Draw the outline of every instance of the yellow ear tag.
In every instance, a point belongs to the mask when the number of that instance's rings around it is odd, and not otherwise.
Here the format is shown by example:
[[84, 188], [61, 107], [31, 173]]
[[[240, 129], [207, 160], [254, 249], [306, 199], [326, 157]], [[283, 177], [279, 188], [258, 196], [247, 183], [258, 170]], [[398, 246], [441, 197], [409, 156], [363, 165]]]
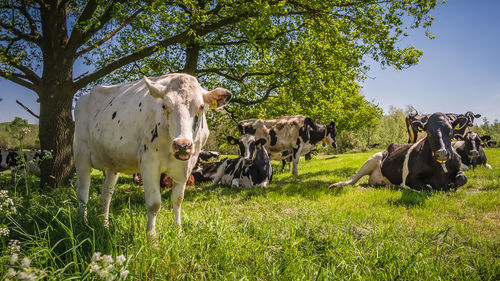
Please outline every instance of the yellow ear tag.
[[323, 147], [326, 146], [326, 135], [322, 140], [322, 145]]
[[420, 127], [417, 127], [417, 130], [421, 132], [422, 131], [424, 130]]
[[460, 130], [461, 129], [460, 124], [457, 124], [454, 129], [455, 130]]
[[218, 105], [218, 104], [217, 100], [213, 100], [209, 105], [209, 108], [212, 109], [216, 109]]
[[262, 146], [259, 142], [258, 147], [258, 148], [262, 148], [260, 147]]

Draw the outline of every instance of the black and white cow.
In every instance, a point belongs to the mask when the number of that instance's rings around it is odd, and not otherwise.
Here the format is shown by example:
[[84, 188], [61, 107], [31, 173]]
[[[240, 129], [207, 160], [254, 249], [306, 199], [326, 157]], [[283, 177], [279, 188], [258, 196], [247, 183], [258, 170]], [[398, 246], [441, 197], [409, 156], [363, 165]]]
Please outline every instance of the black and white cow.
[[[426, 133], [419, 127], [415, 125], [414, 121], [418, 121], [425, 125], [431, 114], [419, 114], [417, 110], [413, 106], [412, 108], [415, 112], [414, 114], [410, 114], [406, 117], [405, 121], [409, 137], [408, 143], [414, 143], [421, 139], [425, 137]], [[453, 128], [454, 132], [454, 136], [459, 135], [464, 136], [468, 128], [473, 126], [474, 119], [482, 116], [469, 111], [464, 114], [446, 113], [445, 115], [449, 122], [452, 123], [460, 117], [464, 117], [468, 120], [466, 124], [461, 124]]]
[[241, 135], [248, 134], [255, 135], [256, 139], [266, 139], [265, 147], [270, 155], [279, 154], [288, 150], [292, 150], [293, 174], [298, 175], [298, 164], [300, 155], [311, 151], [315, 148], [317, 143], [321, 142], [325, 145], [330, 145], [334, 148], [336, 148], [335, 138], [337, 133], [334, 121], [328, 125], [324, 125], [316, 122], [308, 117], [299, 115], [295, 116], [289, 116], [276, 119], [252, 119], [240, 121], [238, 125], [238, 129]]
[[205, 182], [212, 181], [216, 178], [217, 171], [220, 166], [225, 160], [224, 158], [224, 160], [215, 162], [198, 162], [194, 169], [193, 167], [192, 175], [196, 183], [200, 183]]
[[186, 183], [196, 162], [198, 154], [208, 138], [209, 132], [205, 115], [206, 111], [224, 106], [230, 100], [232, 95], [228, 90], [219, 88], [209, 91], [203, 89], [195, 77], [180, 72], [157, 77], [144, 79], [111, 86], [95, 86], [90, 93], [79, 98], [74, 111], [75, 118], [74, 157], [77, 176], [77, 195], [80, 205], [80, 211], [85, 219], [89, 193], [91, 168], [95, 168], [106, 172], [101, 195], [104, 218], [104, 226], [108, 225], [109, 206], [114, 186], [121, 172], [132, 174], [140, 171], [144, 185], [147, 214], [147, 231], [151, 236], [155, 236], [156, 216], [161, 206], [160, 181], [160, 173], [165, 173], [173, 179], [174, 185], [171, 194], [174, 222], [180, 229], [181, 225], [180, 211]]
[[4, 148], [0, 148], [0, 171], [4, 171], [8, 169], [9, 169], [9, 165], [7, 159], [9, 154], [9, 150]]
[[265, 138], [256, 140], [254, 135], [245, 134], [238, 139], [232, 137], [228, 137], [229, 144], [239, 145], [239, 151], [240, 157], [233, 159], [225, 159], [218, 168], [217, 173], [211, 186], [214, 186], [220, 182], [224, 185], [235, 187], [260, 186], [265, 187], [272, 181], [272, 168], [269, 156], [264, 146], [266, 142]]
[[482, 135], [484, 136], [480, 136], [480, 137], [482, 141], [481, 145], [483, 148], [490, 147], [496, 147], [497, 143], [497, 141], [491, 139], [491, 136], [487, 135]]
[[375, 154], [368, 159], [354, 176], [348, 180], [330, 185], [330, 188], [351, 184], [355, 184], [359, 179], [368, 174], [369, 178], [368, 184], [373, 185], [398, 185], [405, 188], [409, 188], [417, 190], [432, 189], [447, 190], [461, 186], [467, 182], [467, 178], [461, 169], [461, 161], [460, 157], [452, 147], [451, 140], [453, 137], [453, 128], [458, 125], [468, 122], [467, 118], [463, 117], [459, 117], [451, 124], [443, 113], [436, 113], [431, 115], [425, 125], [418, 121], [414, 121], [416, 126], [420, 126], [427, 132], [427, 136], [413, 144], [391, 144], [386, 151], [380, 152]]
[[220, 152], [213, 151], [201, 150], [198, 156], [198, 162], [206, 161], [204, 162], [206, 162], [212, 159], [212, 158], [216, 160], [214, 161], [218, 161], [220, 157]]
[[461, 157], [462, 162], [464, 170], [468, 170], [471, 165], [474, 169], [478, 165], [483, 165], [490, 169], [492, 168], [487, 162], [487, 158], [484, 151], [482, 147], [482, 142], [490, 140], [489, 136], [482, 137], [475, 132], [469, 132], [464, 136], [458, 136], [456, 137], [462, 140], [453, 142], [453, 147]]
[[[14, 150], [10, 150], [2, 149], [2, 151], [0, 152], [2, 159], [0, 166], [2, 170], [11, 169], [11, 183], [14, 184], [16, 175], [25, 173], [32, 174], [40, 175], [40, 162], [42, 158], [42, 153], [36, 150], [30, 151], [26, 151], [22, 152], [22, 156], [20, 156], [19, 152]], [[23, 162], [21, 157], [25, 160]]]

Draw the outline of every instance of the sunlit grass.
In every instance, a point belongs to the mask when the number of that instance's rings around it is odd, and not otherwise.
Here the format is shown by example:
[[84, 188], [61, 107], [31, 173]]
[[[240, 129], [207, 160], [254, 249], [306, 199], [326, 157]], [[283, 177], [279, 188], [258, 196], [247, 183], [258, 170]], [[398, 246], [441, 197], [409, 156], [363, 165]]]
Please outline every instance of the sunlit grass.
[[[143, 188], [132, 183], [130, 176], [123, 175], [116, 188], [111, 207], [110, 229], [103, 228], [100, 216], [100, 187], [103, 173], [93, 172], [88, 225], [84, 225], [78, 215], [75, 191], [71, 187], [20, 196], [16, 201], [20, 210], [7, 224], [12, 229], [9, 239], [21, 240], [23, 254], [33, 257], [33, 264], [49, 273], [48, 278], [59, 280], [82, 276], [90, 280], [92, 276], [85, 272], [94, 252], [131, 257], [127, 268], [130, 272], [129, 279], [148, 280], [241, 280], [346, 280], [350, 279], [387, 280], [401, 279], [410, 280], [500, 280], [500, 274], [500, 149], [488, 149], [487, 156], [494, 169], [479, 168], [466, 172], [470, 182], [455, 192], [443, 193], [418, 192], [393, 188], [376, 188], [363, 185], [367, 179], [360, 180], [361, 185], [329, 190], [328, 185], [334, 182], [347, 179], [375, 152], [315, 157], [310, 161], [300, 160], [298, 177], [289, 173], [275, 172], [272, 183], [266, 188], [233, 189], [226, 187], [209, 188], [207, 183], [187, 189], [182, 209], [183, 231], [181, 236], [173, 225], [169, 189], [162, 192], [163, 203], [157, 222], [158, 239], [150, 243], [145, 235], [146, 217]], [[0, 277], [5, 276], [9, 261], [1, 261]], [[9, 188], [7, 176], [0, 176], [1, 189]], [[274, 171], [279, 171], [281, 163], [273, 162]], [[2, 241], [2, 252], [6, 249], [6, 237]]]

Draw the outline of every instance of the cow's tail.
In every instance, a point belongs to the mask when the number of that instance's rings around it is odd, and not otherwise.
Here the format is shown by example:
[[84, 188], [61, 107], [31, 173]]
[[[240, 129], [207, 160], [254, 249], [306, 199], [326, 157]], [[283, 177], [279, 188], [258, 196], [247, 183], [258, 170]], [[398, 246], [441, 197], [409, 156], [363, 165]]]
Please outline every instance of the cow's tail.
[[330, 185], [329, 188], [342, 187], [340, 186], [351, 185], [355, 185], [358, 180], [367, 175], [371, 175], [376, 169], [380, 167], [380, 164], [383, 157], [383, 152], [378, 152], [369, 158], [362, 166], [353, 177], [346, 181], [335, 183]]

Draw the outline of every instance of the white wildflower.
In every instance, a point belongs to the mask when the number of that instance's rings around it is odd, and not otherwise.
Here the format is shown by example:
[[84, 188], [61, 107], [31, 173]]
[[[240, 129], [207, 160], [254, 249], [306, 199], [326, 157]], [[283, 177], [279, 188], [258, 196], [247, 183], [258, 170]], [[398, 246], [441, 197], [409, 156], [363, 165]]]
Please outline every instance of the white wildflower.
[[122, 269], [120, 273], [120, 278], [125, 279], [126, 279], [127, 275], [128, 277], [129, 272], [128, 270], [124, 270]]
[[124, 263], [126, 259], [124, 255], [123, 254], [116, 257], [116, 261], [119, 265], [123, 264], [123, 261]]
[[95, 264], [92, 264], [90, 267], [90, 272], [98, 272], [100, 268], [99, 265]]
[[21, 262], [21, 266], [22, 268], [26, 268], [30, 266], [31, 261], [28, 257], [24, 257]]
[[15, 269], [11, 268], [9, 268], [7, 275], [9, 277], [15, 277], [17, 273]]
[[8, 248], [11, 254], [17, 253], [19, 252], [21, 248], [20, 247], [20, 242], [17, 240], [10, 240]]
[[99, 252], [95, 252], [92, 257], [92, 261], [99, 261], [101, 257], [101, 253]]
[[16, 253], [15, 253], [11, 255], [10, 260], [10, 264], [13, 265], [17, 262], [18, 258], [18, 254]]
[[111, 255], [104, 255], [103, 257], [103, 261], [106, 263], [112, 263], [113, 261], [113, 259]]
[[98, 275], [102, 278], [103, 278], [109, 273], [104, 269], [102, 269], [98, 271]]
[[106, 269], [109, 273], [110, 272], [114, 270], [114, 266], [111, 264], [107, 266]]
[[5, 236], [5, 237], [9, 236], [10, 232], [11, 231], [7, 228], [0, 228], [0, 236]]
[[17, 276], [19, 280], [27, 280], [29, 278], [27, 273], [20, 271]]

